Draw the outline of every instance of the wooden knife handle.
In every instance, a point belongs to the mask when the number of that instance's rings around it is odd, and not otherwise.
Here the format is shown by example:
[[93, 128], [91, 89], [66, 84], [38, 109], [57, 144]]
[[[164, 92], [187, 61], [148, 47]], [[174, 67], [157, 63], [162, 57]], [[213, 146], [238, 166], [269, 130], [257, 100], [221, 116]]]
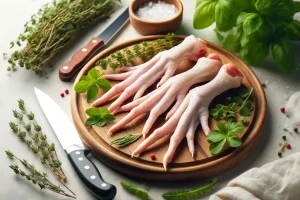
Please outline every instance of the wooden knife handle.
[[104, 46], [104, 41], [96, 37], [93, 37], [86, 46], [83, 47], [79, 50], [72, 56], [71, 60], [62, 65], [59, 70], [59, 76], [62, 81], [68, 81], [72, 79], [75, 75], [77, 71], [81, 69], [86, 62], [99, 50]]

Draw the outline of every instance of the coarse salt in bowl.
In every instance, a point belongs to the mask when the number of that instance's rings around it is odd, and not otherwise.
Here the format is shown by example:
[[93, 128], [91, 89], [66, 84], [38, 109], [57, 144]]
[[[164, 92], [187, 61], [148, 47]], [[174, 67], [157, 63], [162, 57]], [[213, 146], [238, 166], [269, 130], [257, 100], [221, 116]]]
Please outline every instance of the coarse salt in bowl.
[[139, 32], [144, 35], [149, 35], [153, 34], [166, 33], [174, 31], [181, 26], [182, 19], [183, 7], [180, 0], [133, 0], [129, 8], [130, 17], [130, 21], [134, 28]]

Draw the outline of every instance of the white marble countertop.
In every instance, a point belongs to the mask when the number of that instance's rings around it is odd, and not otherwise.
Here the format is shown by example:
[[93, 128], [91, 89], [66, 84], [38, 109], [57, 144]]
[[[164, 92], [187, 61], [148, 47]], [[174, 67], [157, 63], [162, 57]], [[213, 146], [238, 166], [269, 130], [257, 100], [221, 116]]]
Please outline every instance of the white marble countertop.
[[[37, 86], [53, 98], [63, 109], [71, 119], [70, 100], [70, 94], [63, 98], [60, 97], [60, 93], [67, 89], [72, 89], [72, 83], [68, 83], [60, 81], [58, 75], [58, 66], [67, 61], [76, 50], [87, 43], [91, 37], [97, 35], [123, 10], [119, 9], [112, 17], [94, 27], [87, 31], [71, 45], [71, 47], [63, 53], [57, 61], [54, 70], [48, 74], [48, 78], [40, 78], [36, 76], [32, 72], [28, 72], [23, 69], [18, 68], [16, 72], [10, 73], [6, 72], [7, 62], [0, 57], [0, 89], [1, 93], [0, 98], [0, 125], [1, 129], [0, 160], [0, 199], [7, 199], [14, 200], [21, 199], [25, 200], [56, 199], [65, 199], [65, 198], [47, 191], [43, 191], [17, 176], [12, 171], [8, 166], [14, 162], [5, 155], [4, 151], [10, 149], [17, 155], [34, 163], [40, 169], [44, 169], [26, 146], [20, 142], [10, 129], [8, 124], [13, 118], [11, 110], [17, 108], [17, 100], [21, 98], [25, 101], [27, 105], [36, 115], [38, 120], [47, 134], [50, 141], [52, 141], [56, 144], [59, 157], [62, 161], [64, 170], [68, 178], [68, 186], [75, 191], [79, 200], [94, 199], [94, 197], [86, 190], [69, 163], [63, 150], [59, 145], [57, 139], [42, 112], [34, 94], [33, 87]], [[267, 121], [263, 136], [258, 144], [250, 155], [236, 166], [230, 170], [218, 176], [219, 181], [213, 191], [216, 191], [225, 186], [228, 181], [252, 167], [258, 167], [268, 162], [278, 158], [277, 153], [279, 144], [282, 140], [281, 138], [284, 133], [282, 129], [285, 119], [284, 115], [280, 113], [279, 108], [284, 105], [287, 96], [300, 89], [299, 55], [300, 49], [299, 43], [294, 44], [297, 59], [298, 69], [293, 74], [285, 75], [272, 71], [275, 66], [271, 58], [269, 58], [259, 67], [252, 68], [262, 82], [268, 82], [267, 86], [265, 90], [268, 102], [268, 106]], [[15, 40], [19, 34], [23, 29], [23, 25], [32, 14], [36, 13], [41, 6], [51, 0], [0, 0], [0, 53], [9, 52], [10, 41]], [[117, 186], [118, 190], [115, 200], [137, 199], [123, 190], [120, 186], [120, 181], [129, 181], [148, 190], [151, 198], [156, 200], [162, 199], [161, 195], [165, 192], [174, 189], [190, 188], [202, 183], [203, 180], [188, 182], [161, 182], [139, 180], [123, 175], [111, 169], [103, 164], [95, 158], [92, 158], [105, 180]], [[189, 35], [193, 34], [203, 39], [218, 43], [212, 28], [200, 31], [193, 29], [192, 24], [194, 10], [195, 0], [182, 0], [184, 7], [184, 16], [182, 25], [178, 33]], [[113, 41], [111, 45], [119, 43], [140, 36], [129, 23], [118, 36]], [[294, 149], [284, 152], [283, 157], [299, 150], [300, 135], [287, 135], [289, 141]], [[130, 0], [122, 0], [122, 8], [129, 4]], [[207, 195], [200, 199], [208, 199], [209, 195]]]

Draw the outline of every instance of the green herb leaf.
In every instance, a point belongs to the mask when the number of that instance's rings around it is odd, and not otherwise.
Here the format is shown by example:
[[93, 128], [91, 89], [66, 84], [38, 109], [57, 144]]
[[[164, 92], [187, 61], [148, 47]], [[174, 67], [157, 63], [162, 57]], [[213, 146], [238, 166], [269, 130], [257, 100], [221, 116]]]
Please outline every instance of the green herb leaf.
[[239, 123], [235, 123], [230, 121], [228, 121], [228, 131], [227, 135], [230, 136], [232, 136], [240, 133], [244, 130], [244, 126], [243, 125]]
[[218, 142], [219, 142], [225, 138], [226, 138], [226, 133], [224, 133], [221, 131], [217, 130], [213, 130], [207, 137], [206, 139], [211, 142], [213, 143]]
[[236, 147], [234, 148], [239, 147], [242, 143], [242, 142], [240, 138], [236, 136], [231, 136], [227, 138], [228, 142], [231, 148], [232, 147]]
[[90, 108], [85, 111], [86, 113], [89, 117], [85, 124], [86, 126], [90, 126], [95, 125], [101, 127], [105, 126], [107, 122], [115, 120], [115, 117], [110, 113], [106, 107], [104, 107], [100, 109], [98, 108]]
[[77, 93], [84, 93], [88, 90], [92, 83], [93, 82], [84, 81], [86, 80], [82, 80], [80, 81], [76, 84], [74, 88]]
[[242, 116], [251, 116], [251, 112], [253, 109], [252, 102], [251, 100], [247, 100], [244, 104], [244, 105], [240, 107], [239, 112]]
[[104, 119], [106, 119], [107, 121], [111, 121], [115, 120], [115, 116], [111, 114], [105, 114], [103, 115]]
[[215, 184], [216, 184], [217, 180], [215, 177], [214, 179], [205, 184], [201, 185], [190, 190], [186, 190], [170, 191], [166, 193], [165, 193], [161, 196], [166, 200], [185, 200], [197, 197], [199, 197], [205, 194], [211, 190]]
[[278, 37], [272, 42], [271, 47], [271, 51], [274, 59], [276, 63], [278, 68], [283, 72], [290, 72], [293, 70], [294, 66], [294, 56], [291, 42], [288, 37], [287, 34], [285, 34]]
[[90, 119], [89, 117], [85, 123], [85, 126], [91, 126], [96, 124], [100, 119], [99, 117], [90, 117]]
[[96, 82], [99, 87], [104, 90], [108, 90], [111, 89], [112, 86], [111, 85], [109, 81], [105, 79], [98, 79]]
[[101, 75], [100, 71], [94, 68], [92, 68], [92, 69], [88, 71], [88, 77], [95, 81], [101, 76]]
[[288, 24], [287, 29], [288, 35], [290, 40], [300, 40], [300, 22], [296, 20], [294, 20]]
[[226, 143], [227, 139], [225, 138], [221, 140], [221, 141], [213, 143], [211, 143], [209, 148], [211, 153], [213, 154], [217, 154], [221, 152], [223, 150], [224, 146]]
[[237, 103], [233, 102], [229, 104], [228, 103], [228, 108], [229, 106], [230, 110], [235, 111], [237, 108]]
[[258, 30], [261, 26], [263, 22], [263, 20], [261, 16], [259, 14], [255, 13], [248, 13], [244, 16], [243, 21], [243, 29], [245, 33], [245, 34], [249, 35], [253, 33]]
[[106, 120], [104, 119], [99, 119], [97, 123], [95, 125], [99, 127], [102, 127], [106, 125]]
[[236, 96], [232, 98], [232, 102], [236, 103], [237, 106], [241, 105], [243, 103], [243, 99], [239, 96]]
[[224, 1], [226, 5], [226, 0], [220, 0], [215, 7], [215, 15], [216, 27], [221, 31], [227, 31], [235, 26], [236, 21], [236, 17], [234, 12], [233, 14], [233, 8], [231, 11], [225, 4], [224, 6]]
[[281, 0], [257, 0], [255, 4], [255, 6], [258, 12], [263, 15], [270, 15], [274, 13], [274, 11], [278, 4]]
[[209, 1], [198, 0], [197, 3], [196, 9], [194, 15], [193, 25], [195, 29], [203, 29], [212, 25], [215, 20], [215, 7], [217, 3], [217, 0], [213, 0]]
[[101, 110], [97, 108], [90, 108], [85, 111], [88, 116], [92, 117], [101, 116]]
[[88, 90], [87, 95], [87, 102], [89, 103], [91, 102], [97, 97], [99, 89], [95, 83], [93, 83]]
[[228, 130], [225, 124], [221, 122], [217, 122], [217, 126], [220, 130], [221, 131], [226, 134], [228, 131]]
[[246, 89], [242, 88], [244, 89], [239, 89], [238, 92], [239, 96], [243, 98], [247, 98], [248, 97], [251, 92], [252, 94], [252, 89], [254, 88], [250, 89], [252, 88], [248, 89], [249, 88]]
[[241, 48], [240, 42], [241, 36], [242, 34], [240, 33], [236, 33], [238, 34], [229, 34], [226, 38], [223, 46], [230, 51], [235, 52], [239, 52]]
[[249, 121], [247, 117], [243, 116], [239, 117], [239, 122], [240, 122], [244, 125], [248, 125], [249, 123]]
[[148, 192], [146, 190], [139, 188], [132, 184], [127, 182], [121, 182], [121, 184], [120, 182], [121, 186], [129, 192], [133, 194], [142, 199], [147, 199], [148, 197]]
[[211, 114], [214, 118], [218, 119], [222, 119], [226, 118], [228, 112], [230, 112], [230, 108], [229, 110], [228, 106], [225, 106], [221, 104], [218, 104], [215, 106], [216, 107], [210, 110], [210, 116]]
[[113, 145], [114, 144], [119, 146], [120, 147], [126, 146], [134, 142], [138, 139], [139, 139], [142, 134], [129, 134], [127, 135], [122, 137], [114, 140], [110, 142], [110, 145]]

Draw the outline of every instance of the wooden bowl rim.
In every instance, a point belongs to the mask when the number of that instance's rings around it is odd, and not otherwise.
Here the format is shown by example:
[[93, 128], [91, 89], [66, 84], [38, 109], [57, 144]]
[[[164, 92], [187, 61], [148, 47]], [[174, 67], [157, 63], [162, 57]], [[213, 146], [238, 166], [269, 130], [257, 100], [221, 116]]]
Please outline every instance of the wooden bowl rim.
[[[135, 12], [133, 11], [133, 7], [134, 3], [138, 2], [138, 0], [133, 0], [130, 5], [129, 8], [129, 12], [130, 16], [134, 18], [137, 21], [143, 22], [143, 23], [151, 25], [157, 25], [166, 23], [170, 23], [175, 20], [179, 18], [180, 18], [181, 14], [182, 16], [183, 10], [183, 6], [181, 1], [179, 0], [174, 0], [177, 1], [179, 6], [178, 11], [178, 13], [173, 17], [167, 20], [155, 22], [154, 21], [150, 21], [142, 19], [136, 16]], [[152, 0], [148, 0], [150, 1]]]
[[[253, 148], [249, 150], [248, 147], [254, 137], [261, 137], [263, 131], [259, 129], [264, 127], [266, 119], [266, 97], [263, 89], [259, 80], [253, 71], [249, 67], [244, 69], [253, 75], [254, 85], [257, 87], [255, 92], [262, 94], [261, 105], [261, 109], [255, 113], [256, 117], [254, 121], [253, 125], [242, 145], [238, 148], [229, 153], [224, 155], [221, 157], [217, 157], [213, 160], [209, 162], [200, 164], [195, 166], [185, 166], [177, 168], [176, 167], [172, 168], [166, 172], [161, 165], [161, 163], [155, 163], [155, 166], [149, 166], [145, 160], [139, 159], [140, 163], [132, 162], [134, 158], [129, 155], [124, 158], [120, 155], [128, 155], [123, 152], [117, 150], [117, 154], [113, 153], [107, 148], [103, 148], [98, 142], [94, 142], [94, 137], [90, 133], [87, 128], [82, 121], [77, 107], [80, 94], [78, 94], [73, 90], [71, 96], [71, 105], [72, 117], [75, 125], [78, 131], [80, 137], [86, 145], [92, 149], [96, 149], [101, 151], [101, 154], [108, 156], [109, 158], [128, 166], [148, 171], [160, 172], [169, 173], [177, 173], [189, 171], [195, 171], [208, 169], [217, 165], [222, 164], [222, 162], [229, 161], [238, 155], [244, 155], [241, 153], [245, 152], [245, 155], [237, 160], [240, 161], [246, 157], [250, 152]], [[96, 55], [96, 56], [87, 63], [79, 73], [74, 81], [74, 87], [82, 75], [86, 74], [89, 69], [95, 66], [94, 63], [101, 57], [109, 52], [113, 50], [123, 49], [124, 47], [132, 45], [142, 41], [149, 41], [165, 37], [165, 35], [157, 35], [153, 36], [147, 36], [141, 37], [123, 42], [117, 45], [112, 46]], [[217, 45], [210, 42], [206, 41], [208, 47], [215, 47], [219, 48], [235, 57], [244, 63], [241, 59], [225, 49]], [[177, 35], [173, 37], [183, 40], [186, 36], [181, 35]], [[76, 124], [76, 120], [81, 122], [81, 126]], [[103, 142], [107, 143], [106, 142], [99, 136]], [[110, 166], [114, 168], [118, 167]], [[255, 145], [256, 143], [251, 145]]]

